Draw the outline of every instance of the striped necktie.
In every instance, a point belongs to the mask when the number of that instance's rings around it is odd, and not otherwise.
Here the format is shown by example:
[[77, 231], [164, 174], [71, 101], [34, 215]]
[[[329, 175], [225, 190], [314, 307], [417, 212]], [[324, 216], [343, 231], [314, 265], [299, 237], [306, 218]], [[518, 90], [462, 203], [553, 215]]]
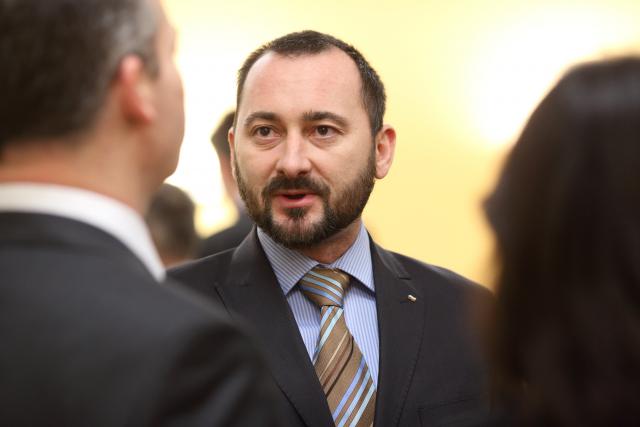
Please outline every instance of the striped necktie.
[[349, 283], [349, 276], [341, 271], [315, 267], [302, 278], [299, 285], [306, 297], [321, 308], [321, 327], [319, 339], [313, 359], [315, 369], [325, 394], [336, 426], [341, 427], [365, 427], [373, 425], [376, 396], [376, 391], [369, 369], [361, 352], [353, 337], [347, 328], [343, 313], [343, 297]]

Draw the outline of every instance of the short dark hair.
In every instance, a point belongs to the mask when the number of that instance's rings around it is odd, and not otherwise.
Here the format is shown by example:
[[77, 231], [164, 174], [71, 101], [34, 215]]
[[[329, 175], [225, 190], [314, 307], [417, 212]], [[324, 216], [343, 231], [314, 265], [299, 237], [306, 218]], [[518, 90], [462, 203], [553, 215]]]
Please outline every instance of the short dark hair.
[[507, 394], [522, 395], [530, 425], [629, 425], [630, 420], [639, 420], [638, 391], [640, 384], [640, 166], [640, 57], [627, 57], [581, 65], [564, 76], [535, 110], [509, 156], [495, 189], [485, 203], [487, 214], [496, 236], [499, 262], [493, 344], [493, 354], [497, 388]]
[[373, 136], [382, 128], [385, 110], [386, 96], [384, 86], [378, 74], [356, 48], [330, 35], [308, 30], [288, 34], [265, 44], [250, 54], [241, 67], [238, 74], [238, 81], [236, 109], [239, 108], [244, 86], [248, 73], [257, 60], [269, 52], [274, 52], [281, 55], [295, 56], [319, 54], [333, 48], [338, 48], [347, 54], [354, 62], [360, 74], [362, 87], [361, 92], [363, 105], [368, 114], [372, 133]]
[[142, 58], [151, 74], [157, 73], [155, 38], [158, 21], [156, 9], [146, 0], [0, 0], [0, 97], [0, 150], [6, 142], [26, 139], [59, 137], [85, 129], [91, 125], [106, 96], [107, 90], [123, 56], [132, 53]]
[[218, 157], [230, 158], [230, 150], [228, 140], [228, 132], [231, 127], [233, 127], [235, 118], [235, 111], [231, 111], [226, 114], [219, 123], [211, 137], [211, 141], [217, 153]]
[[161, 186], [152, 199], [145, 218], [153, 240], [160, 254], [165, 256], [170, 255], [177, 258], [190, 258], [194, 256], [199, 244], [199, 238], [196, 231], [194, 222], [195, 206], [191, 198], [182, 189], [166, 183]]

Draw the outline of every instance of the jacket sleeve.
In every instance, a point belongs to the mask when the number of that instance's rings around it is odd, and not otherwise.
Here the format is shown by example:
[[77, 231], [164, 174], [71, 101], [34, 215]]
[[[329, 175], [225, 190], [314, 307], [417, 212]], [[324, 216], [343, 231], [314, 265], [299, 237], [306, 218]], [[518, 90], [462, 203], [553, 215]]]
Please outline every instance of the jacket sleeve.
[[277, 426], [274, 410], [274, 390], [268, 372], [251, 340], [241, 331], [224, 320], [217, 321], [209, 320], [179, 333], [175, 338], [175, 344], [164, 373], [160, 375], [159, 392], [151, 425], [171, 427], [178, 426]]

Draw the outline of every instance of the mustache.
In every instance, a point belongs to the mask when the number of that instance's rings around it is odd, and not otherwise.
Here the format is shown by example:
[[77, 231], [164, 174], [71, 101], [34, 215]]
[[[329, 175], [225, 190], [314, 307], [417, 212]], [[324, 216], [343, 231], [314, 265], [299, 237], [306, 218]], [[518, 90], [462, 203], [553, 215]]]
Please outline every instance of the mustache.
[[277, 191], [280, 190], [285, 190], [306, 189], [323, 197], [327, 197], [330, 191], [328, 186], [307, 176], [300, 176], [293, 178], [289, 178], [283, 175], [281, 175], [272, 179], [263, 190], [262, 193], [263, 198], [266, 199]]

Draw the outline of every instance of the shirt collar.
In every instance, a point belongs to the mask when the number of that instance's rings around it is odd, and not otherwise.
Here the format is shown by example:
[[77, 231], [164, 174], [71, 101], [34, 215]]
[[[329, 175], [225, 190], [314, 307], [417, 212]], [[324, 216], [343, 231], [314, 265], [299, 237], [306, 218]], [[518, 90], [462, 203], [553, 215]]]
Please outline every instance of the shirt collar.
[[[305, 274], [319, 263], [297, 251], [287, 248], [277, 243], [258, 226], [257, 232], [258, 238], [272, 267], [284, 294], [287, 295]], [[355, 278], [371, 291], [375, 292], [373, 276], [369, 237], [362, 223], [359, 232], [352, 246], [339, 258], [329, 265], [322, 265], [329, 268], [339, 268]]]
[[0, 185], [0, 211], [25, 212], [30, 212], [54, 215], [68, 218], [89, 224], [114, 236], [133, 252], [143, 263], [154, 277], [159, 281], [165, 280], [165, 270], [161, 262], [143, 218], [134, 210], [126, 205], [116, 200], [94, 192], [73, 187], [47, 184], [23, 183], [5, 183]]

